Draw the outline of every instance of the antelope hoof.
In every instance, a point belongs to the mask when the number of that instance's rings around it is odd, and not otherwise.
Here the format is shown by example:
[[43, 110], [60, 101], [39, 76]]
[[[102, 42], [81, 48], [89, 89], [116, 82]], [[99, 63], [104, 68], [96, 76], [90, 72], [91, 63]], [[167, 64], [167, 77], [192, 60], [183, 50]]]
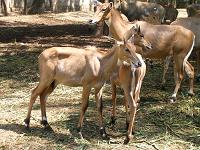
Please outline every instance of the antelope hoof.
[[30, 118], [26, 118], [24, 121], [25, 129], [29, 129], [30, 123]]
[[45, 130], [48, 131], [53, 131], [53, 130], [49, 124], [46, 126], [45, 125]]
[[84, 139], [82, 133], [83, 132], [78, 132], [80, 139]]
[[193, 92], [188, 92], [188, 96], [192, 96], [191, 97], [195, 95]]
[[42, 120], [41, 122], [41, 126], [42, 125], [45, 127], [49, 126], [48, 122], [46, 120]]
[[100, 134], [103, 140], [110, 140], [110, 139], [107, 134], [105, 130], [105, 128], [100, 128]]
[[175, 97], [170, 97], [169, 99], [169, 103], [175, 103], [177, 100], [177, 98]]
[[116, 123], [116, 118], [113, 116], [112, 116], [109, 124], [111, 125], [115, 125]]
[[41, 123], [41, 125], [43, 125], [45, 129], [45, 130], [52, 131], [53, 131], [53, 130], [46, 120], [42, 120]]
[[125, 145], [129, 143], [131, 139], [129, 136], [126, 136], [126, 137], [123, 144]]
[[82, 135], [82, 131], [80, 127], [78, 127], [77, 130], [78, 134], [80, 139], [84, 139]]

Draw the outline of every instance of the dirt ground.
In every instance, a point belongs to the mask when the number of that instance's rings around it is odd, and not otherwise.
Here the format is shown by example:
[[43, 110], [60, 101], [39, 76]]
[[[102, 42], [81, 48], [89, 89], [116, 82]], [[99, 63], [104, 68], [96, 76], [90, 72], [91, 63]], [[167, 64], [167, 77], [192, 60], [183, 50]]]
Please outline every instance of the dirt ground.
[[[49, 97], [47, 104], [47, 117], [53, 131], [45, 130], [40, 124], [41, 117], [39, 101], [37, 100], [33, 108], [31, 120], [31, 129], [26, 131], [22, 123], [26, 116], [31, 91], [37, 84], [39, 79], [37, 59], [39, 55], [45, 48], [55, 46], [64, 46], [81, 47], [94, 46], [108, 50], [112, 47], [113, 41], [104, 36], [100, 37], [93, 36], [94, 31], [94, 27], [89, 26], [87, 22], [92, 16], [93, 12], [72, 12], [70, 13], [34, 15], [30, 16], [17, 16], [0, 17], [0, 116], [0, 149], [4, 150], [11, 149], [30, 150], [34, 149], [57, 150], [65, 149], [84, 150], [105, 149], [144, 150], [173, 150], [178, 149], [182, 150], [195, 149], [200, 149], [200, 87], [199, 83], [195, 82], [195, 96], [190, 98], [187, 94], [188, 82], [187, 77], [184, 81], [179, 94], [177, 103], [172, 105], [166, 102], [167, 97], [170, 95], [174, 87], [172, 65], [169, 70], [165, 91], [160, 88], [160, 82], [162, 71], [162, 65], [159, 61], [154, 63], [154, 68], [148, 67], [142, 88], [140, 109], [138, 109], [135, 127], [134, 139], [127, 145], [123, 145], [123, 141], [126, 133], [125, 126], [125, 112], [123, 104], [123, 94], [120, 88], [117, 91], [118, 95], [117, 104], [117, 121], [114, 127], [109, 125], [112, 105], [111, 104], [111, 91], [109, 82], [105, 85], [103, 97], [104, 110], [103, 111], [106, 130], [111, 138], [110, 142], [102, 140], [99, 134], [98, 122], [93, 91], [90, 97], [89, 105], [84, 122], [83, 132], [84, 140], [79, 139], [76, 131], [79, 115], [79, 110], [81, 102], [81, 87], [75, 88], [59, 85], [53, 93]], [[180, 17], [185, 17], [185, 10], [178, 10], [181, 12]], [[189, 61], [196, 67], [194, 59]]]

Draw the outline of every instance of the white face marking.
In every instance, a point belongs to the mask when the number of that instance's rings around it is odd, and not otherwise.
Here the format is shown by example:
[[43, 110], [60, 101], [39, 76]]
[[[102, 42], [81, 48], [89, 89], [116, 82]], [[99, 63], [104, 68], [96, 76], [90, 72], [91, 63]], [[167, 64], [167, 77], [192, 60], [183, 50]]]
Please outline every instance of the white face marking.
[[28, 127], [28, 124], [27, 123], [23, 124], [26, 126], [24, 127]]

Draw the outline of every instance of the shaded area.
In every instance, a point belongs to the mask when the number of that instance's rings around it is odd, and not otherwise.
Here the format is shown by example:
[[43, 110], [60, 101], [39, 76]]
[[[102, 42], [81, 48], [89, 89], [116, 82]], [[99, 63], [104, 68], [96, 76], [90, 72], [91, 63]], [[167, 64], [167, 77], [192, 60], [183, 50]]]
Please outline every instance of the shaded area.
[[49, 38], [45, 38], [37, 39], [39, 40], [32, 38], [26, 39], [26, 41], [31, 42], [32, 40], [33, 44], [31, 45], [26, 44], [28, 45], [13, 44], [5, 46], [6, 47], [2, 46], [0, 48], [1, 49], [0, 54], [0, 77], [4, 80], [12, 79], [17, 81], [20, 82], [34, 82], [38, 81], [38, 57], [41, 52], [46, 48], [54, 46], [65, 46], [80, 47], [82, 48], [86, 46], [96, 46], [103, 49], [104, 50], [111, 47], [113, 45], [106, 39], [99, 39], [94, 37], [84, 36], [79, 36], [81, 37], [75, 36], [66, 36], [68, 37]]
[[0, 42], [19, 41], [26, 38], [27, 37], [50, 37], [68, 35], [88, 35], [92, 35], [94, 31], [92, 30], [88, 24], [69, 24], [65, 25], [48, 25], [50, 26], [42, 25], [35, 26], [19, 27], [0, 27]]
[[18, 124], [1, 124], [0, 127], [0, 129], [7, 130], [7, 131], [11, 131], [15, 132], [19, 134], [23, 134], [24, 137], [30, 137], [28, 136], [34, 137], [38, 137], [42, 139], [48, 139], [50, 141], [58, 144], [67, 145], [68, 148], [73, 147], [77, 147], [78, 145], [78, 144], [74, 142], [74, 138], [73, 136], [60, 133], [53, 131], [43, 129], [45, 128], [39, 127], [32, 127], [29, 129], [28, 130], [23, 127], [25, 126]]
[[37, 75], [38, 69], [37, 63], [39, 54], [40, 54], [40, 51], [28, 52], [25, 50], [21, 50], [16, 52], [13, 51], [7, 52], [6, 51], [4, 55], [0, 56], [0, 69], [1, 67], [0, 74], [0, 78], [2, 78], [2, 80], [6, 80], [10, 79], [15, 80], [19, 82], [26, 82], [35, 81], [35, 83], [38, 79]]

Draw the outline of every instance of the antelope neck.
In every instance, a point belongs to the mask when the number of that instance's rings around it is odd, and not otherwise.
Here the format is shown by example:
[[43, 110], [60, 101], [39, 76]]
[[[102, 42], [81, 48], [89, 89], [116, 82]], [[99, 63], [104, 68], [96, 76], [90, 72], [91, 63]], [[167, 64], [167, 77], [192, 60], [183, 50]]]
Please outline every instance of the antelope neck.
[[102, 70], [106, 79], [108, 79], [110, 75], [110, 72], [111, 74], [117, 64], [119, 56], [119, 50], [120, 50], [117, 45], [114, 45], [112, 49], [102, 58], [101, 58], [100, 62], [103, 70]]
[[109, 19], [107, 25], [108, 23], [109, 29], [114, 39], [115, 38], [117, 40], [123, 40], [124, 33], [125, 33], [127, 29], [127, 25], [122, 18], [119, 12], [116, 11], [118, 10], [112, 9], [111, 10], [111, 17]]

